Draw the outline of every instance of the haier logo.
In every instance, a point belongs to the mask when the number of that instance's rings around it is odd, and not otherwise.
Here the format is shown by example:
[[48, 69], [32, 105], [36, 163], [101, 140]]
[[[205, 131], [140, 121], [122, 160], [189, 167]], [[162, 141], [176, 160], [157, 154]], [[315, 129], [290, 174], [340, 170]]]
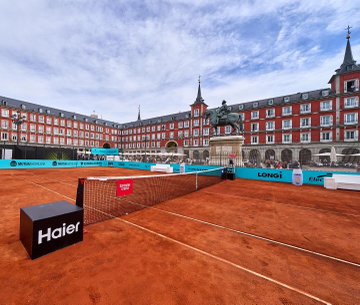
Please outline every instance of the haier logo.
[[17, 162], [15, 161], [11, 161], [10, 164], [11, 167], [16, 167], [17, 166]]
[[276, 173], [259, 172], [258, 172], [257, 176], [263, 178], [269, 178], [282, 179], [282, 172]]
[[123, 180], [117, 181], [117, 186], [116, 195], [117, 197], [121, 197], [126, 196], [132, 194], [133, 190], [133, 180], [127, 179], [129, 180]]
[[52, 166], [57, 166], [57, 161], [53, 161]]
[[39, 245], [43, 243], [43, 240], [45, 237], [47, 242], [51, 241], [52, 239], [56, 239], [69, 235], [73, 234], [74, 232], [78, 232], [80, 223], [80, 221], [75, 224], [66, 225], [66, 223], [63, 223], [63, 226], [52, 230], [52, 228], [51, 227], [46, 230], [46, 232], [43, 232], [43, 230], [39, 230], [38, 233], [38, 243]]

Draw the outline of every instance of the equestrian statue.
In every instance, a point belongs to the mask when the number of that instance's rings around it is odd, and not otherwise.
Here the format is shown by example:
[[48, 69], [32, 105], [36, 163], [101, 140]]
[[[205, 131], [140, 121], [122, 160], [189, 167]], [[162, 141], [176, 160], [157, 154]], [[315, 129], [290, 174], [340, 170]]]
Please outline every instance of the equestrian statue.
[[214, 132], [216, 136], [218, 135], [217, 128], [219, 126], [225, 126], [230, 125], [232, 128], [232, 133], [235, 129], [237, 135], [238, 135], [243, 132], [243, 126], [242, 119], [241, 115], [237, 113], [232, 112], [231, 113], [229, 108], [226, 104], [226, 100], [223, 100], [222, 105], [221, 107], [214, 110], [207, 110], [204, 115], [205, 119], [209, 119], [209, 121], [213, 128], [214, 128]]

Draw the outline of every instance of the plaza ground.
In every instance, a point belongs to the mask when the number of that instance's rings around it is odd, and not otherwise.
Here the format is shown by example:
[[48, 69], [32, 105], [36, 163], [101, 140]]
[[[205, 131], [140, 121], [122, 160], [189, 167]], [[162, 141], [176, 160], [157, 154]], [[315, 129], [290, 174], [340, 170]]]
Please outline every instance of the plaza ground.
[[77, 179], [85, 176], [137, 175], [145, 172], [121, 169], [94, 168], [88, 169], [27, 170], [0, 170], [2, 219], [0, 226], [0, 304], [204, 304], [274, 305], [339, 304], [360, 304], [360, 192], [339, 190], [333, 191], [311, 186], [296, 187], [288, 184], [258, 182], [249, 180], [225, 181], [197, 192], [186, 195], [125, 216], [86, 226], [83, 242], [52, 253], [35, 260], [29, 258], [19, 239], [19, 208], [62, 200], [75, 203]]

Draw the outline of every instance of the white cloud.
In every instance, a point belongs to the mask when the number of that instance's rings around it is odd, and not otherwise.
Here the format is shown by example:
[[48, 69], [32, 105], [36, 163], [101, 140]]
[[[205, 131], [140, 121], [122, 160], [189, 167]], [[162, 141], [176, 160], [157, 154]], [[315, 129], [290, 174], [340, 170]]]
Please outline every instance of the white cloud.
[[[334, 70], [341, 64], [343, 52], [345, 48], [344, 29], [349, 19], [355, 25], [360, 19], [355, 0], [344, 5], [336, 1], [241, 1], [166, 1], [102, 1], [14, 0], [0, 2], [1, 17], [0, 22], [0, 95], [21, 99], [85, 114], [89, 114], [94, 110], [106, 119], [122, 122], [135, 120], [139, 103], [144, 118], [189, 110], [189, 105], [194, 101], [197, 91], [197, 75], [202, 74], [203, 97], [210, 106], [217, 106], [223, 98], [235, 103], [325, 87]], [[353, 45], [353, 56], [359, 55], [358, 38]], [[360, 37], [360, 31], [354, 29], [354, 37]]]

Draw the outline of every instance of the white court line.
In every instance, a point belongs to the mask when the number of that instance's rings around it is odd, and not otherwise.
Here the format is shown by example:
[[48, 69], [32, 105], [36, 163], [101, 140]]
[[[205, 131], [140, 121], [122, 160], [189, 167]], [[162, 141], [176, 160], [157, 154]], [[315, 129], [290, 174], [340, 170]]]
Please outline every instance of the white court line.
[[164, 209], [161, 209], [156, 207], [143, 205], [138, 203], [127, 201], [133, 204], [142, 206], [142, 207], [150, 209], [158, 210], [162, 212], [197, 222], [208, 225], [225, 230], [229, 231], [249, 237], [257, 239], [271, 243], [283, 246], [318, 256], [339, 262], [360, 268], [360, 264], [332, 256], [300, 247], [279, 241], [254, 234], [239, 230], [234, 229], [210, 222], [195, 218], [174, 212], [169, 211]]
[[62, 196], [60, 197], [64, 197], [74, 202], [77, 201], [72, 198], [58, 192], [51, 189], [40, 184], [33, 182], [29, 182], [31, 183], [42, 188], [52, 192], [56, 194]]
[[[327, 305], [332, 305], [332, 304], [306, 292], [276, 280], [244, 267], [222, 258], [202, 250], [162, 234], [154, 231], [121, 218], [115, 217], [102, 211], [95, 209], [99, 212], [104, 214], [112, 218], [130, 225], [147, 232], [163, 238], [202, 254], [241, 270], [268, 281], [283, 287], [290, 290], [294, 291], [307, 297]], [[69, 199], [75, 202], [75, 200], [67, 196], [36, 183], [30, 182], [33, 184], [41, 187], [59, 195]]]
[[[251, 199], [262, 200], [264, 201], [273, 203], [274, 205], [278, 204], [282, 204], [290, 206], [295, 207], [312, 210], [319, 211], [321, 211], [336, 214], [350, 216], [360, 217], [360, 214], [356, 214], [343, 212], [339, 212], [326, 209], [309, 207], [301, 205], [299, 205], [283, 202], [275, 202], [271, 200], [261, 199], [254, 198], [250, 197], [245, 197], [247, 199]], [[236, 195], [221, 193], [221, 195], [232, 197], [239, 199], [244, 199], [244, 197], [236, 196]], [[203, 192], [213, 195], [217, 195], [220, 193], [215, 192], [205, 191]]]
[[[129, 201], [130, 203], [141, 206], [146, 208], [158, 210], [173, 215], [187, 219], [197, 222], [209, 225], [215, 227], [233, 232], [239, 234], [243, 235], [275, 244], [287, 247], [293, 249], [325, 258], [346, 264], [357, 267], [360, 267], [360, 264], [332, 256], [322, 253], [314, 251], [304, 248], [289, 244], [272, 239], [268, 238], [258, 235], [239, 230], [234, 229], [217, 224], [209, 222], [188, 216], [181, 214], [162, 209], [156, 208], [157, 207], [148, 206], [133, 202]], [[65, 197], [74, 202], [77, 201], [67, 196], [34, 182], [31, 183], [41, 187], [61, 196]]]
[[199, 253], [236, 268], [268, 281], [272, 283], [293, 291], [307, 297], [327, 305], [332, 305], [332, 304], [313, 295], [297, 288], [293, 287], [264, 275], [242, 266], [234, 263], [230, 261], [197, 248], [173, 238], [169, 237], [165, 235], [154, 231], [147, 228], [124, 219], [123, 218], [115, 217], [112, 215], [92, 207], [88, 207], [85, 205], [86, 207], [97, 211], [98, 212], [117, 220], [125, 223], [152, 234], [187, 248]]

